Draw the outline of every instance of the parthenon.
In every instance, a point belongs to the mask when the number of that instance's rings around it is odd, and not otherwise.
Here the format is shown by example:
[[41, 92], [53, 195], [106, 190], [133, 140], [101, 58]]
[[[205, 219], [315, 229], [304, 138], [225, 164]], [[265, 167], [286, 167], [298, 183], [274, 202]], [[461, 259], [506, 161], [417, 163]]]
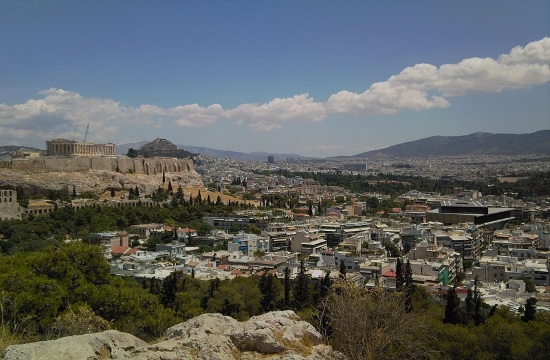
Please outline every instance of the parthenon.
[[86, 142], [80, 142], [72, 140], [62, 139], [54, 139], [46, 142], [47, 154], [49, 156], [112, 156], [116, 155], [115, 144], [111, 143], [101, 144], [97, 144]]

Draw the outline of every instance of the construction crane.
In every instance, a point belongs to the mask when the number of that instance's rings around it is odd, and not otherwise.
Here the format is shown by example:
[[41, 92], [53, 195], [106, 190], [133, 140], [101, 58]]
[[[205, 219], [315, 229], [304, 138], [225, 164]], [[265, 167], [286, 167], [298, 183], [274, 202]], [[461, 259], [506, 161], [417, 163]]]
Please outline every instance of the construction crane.
[[87, 124], [83, 140], [84, 143], [87, 142], [87, 138], [89, 129], [89, 123], [87, 123]]
[[77, 133], [77, 130], [78, 124], [75, 124], [75, 125], [72, 135], [72, 139], [76, 141], [77, 141], [76, 137]]

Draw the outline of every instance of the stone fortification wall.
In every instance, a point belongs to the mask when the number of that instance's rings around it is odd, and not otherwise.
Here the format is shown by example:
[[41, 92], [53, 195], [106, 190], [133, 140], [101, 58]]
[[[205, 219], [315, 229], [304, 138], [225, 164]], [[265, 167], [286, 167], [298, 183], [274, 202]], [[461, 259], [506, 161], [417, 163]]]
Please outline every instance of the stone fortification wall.
[[104, 158], [96, 157], [94, 158], [90, 158], [91, 163], [90, 168], [95, 170], [112, 171], [116, 171], [116, 162], [112, 160], [116, 160], [117, 159]]
[[193, 170], [193, 165], [192, 160], [188, 159], [156, 158], [111, 158], [89, 157], [67, 158], [46, 157], [39, 159], [16, 159], [0, 161], [0, 168], [4, 168], [22, 171], [37, 172], [41, 173], [50, 172], [86, 172], [90, 170], [117, 171], [123, 173], [133, 173], [150, 175], [159, 174], [163, 172], [171, 173], [184, 172], [188, 172]]
[[91, 158], [64, 158], [44, 157], [45, 165], [45, 171], [48, 172], [52, 171], [65, 172], [83, 172], [88, 171], [91, 167]]

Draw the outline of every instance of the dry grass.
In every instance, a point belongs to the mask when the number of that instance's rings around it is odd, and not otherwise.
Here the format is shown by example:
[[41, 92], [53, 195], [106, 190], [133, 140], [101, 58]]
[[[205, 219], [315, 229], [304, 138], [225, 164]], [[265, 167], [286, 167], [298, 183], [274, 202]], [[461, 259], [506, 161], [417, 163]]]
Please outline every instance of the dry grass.
[[0, 355], [8, 346], [18, 344], [23, 342], [19, 337], [11, 333], [11, 331], [6, 327], [2, 325], [0, 325]]

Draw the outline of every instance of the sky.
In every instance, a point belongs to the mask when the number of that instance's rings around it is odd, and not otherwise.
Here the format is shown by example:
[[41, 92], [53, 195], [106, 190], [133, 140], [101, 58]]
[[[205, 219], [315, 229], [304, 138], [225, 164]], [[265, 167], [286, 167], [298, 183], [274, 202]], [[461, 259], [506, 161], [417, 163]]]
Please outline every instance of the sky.
[[138, 0], [96, 1], [0, 0], [0, 145], [19, 145], [45, 148], [46, 139], [63, 138], [82, 141], [89, 123], [88, 142], [122, 144], [164, 137], [174, 143], [245, 152], [291, 153], [317, 157], [355, 154], [436, 135], [455, 136], [477, 132], [529, 133], [550, 128], [550, 2], [546, 0], [384, 1], [267, 0], [233, 1], [142, 1]]

